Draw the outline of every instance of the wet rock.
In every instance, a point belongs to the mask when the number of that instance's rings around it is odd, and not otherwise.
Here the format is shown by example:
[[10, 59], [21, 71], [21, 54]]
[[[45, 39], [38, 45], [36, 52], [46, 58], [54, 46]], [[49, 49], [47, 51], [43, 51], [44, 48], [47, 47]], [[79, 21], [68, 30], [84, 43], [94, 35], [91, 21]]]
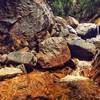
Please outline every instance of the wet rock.
[[28, 64], [33, 64], [31, 65], [36, 64], [37, 59], [34, 54], [33, 54], [29, 52], [26, 52], [17, 51], [9, 53], [7, 57], [8, 59], [8, 61], [12, 61], [17, 63]]
[[92, 23], [81, 23], [81, 25], [80, 23], [76, 29], [76, 31], [81, 38], [86, 39], [94, 37], [96, 37], [97, 34], [96, 29], [96, 25]]
[[66, 17], [67, 26], [68, 25], [69, 25], [73, 27], [77, 27], [79, 24], [78, 20], [77, 20], [73, 17], [70, 16]]
[[23, 71], [21, 69], [12, 67], [3, 67], [5, 68], [1, 68], [0, 71], [0, 80], [4, 80], [4, 79], [13, 77], [17, 75], [23, 74]]
[[76, 39], [72, 40], [74, 39], [68, 39], [70, 40], [67, 39], [68, 44], [69, 42], [69, 46], [71, 53], [72, 57], [79, 58], [77, 59], [84, 60], [92, 60], [92, 59], [96, 52], [96, 48], [94, 44], [90, 43], [87, 41], [80, 39]]
[[41, 43], [41, 46], [40, 51], [37, 56], [38, 58], [38, 62], [42, 67], [43, 68], [49, 68], [56, 67], [62, 65], [68, 61], [70, 60], [70, 55], [71, 57], [70, 52], [70, 51], [65, 40], [61, 37], [51, 37], [53, 38], [49, 38], [45, 40]]

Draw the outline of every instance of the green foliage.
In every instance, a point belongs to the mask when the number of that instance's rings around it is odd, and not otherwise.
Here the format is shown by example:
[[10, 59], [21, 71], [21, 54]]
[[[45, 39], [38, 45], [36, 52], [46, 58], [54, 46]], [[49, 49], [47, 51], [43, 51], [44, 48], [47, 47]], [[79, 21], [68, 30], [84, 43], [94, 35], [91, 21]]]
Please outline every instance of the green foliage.
[[59, 15], [64, 16], [65, 15], [64, 8], [66, 5], [66, 4], [71, 5], [73, 2], [73, 0], [54, 0], [50, 2], [50, 3], [55, 15]]
[[70, 15], [75, 17], [79, 19], [85, 19], [86, 17], [86, 19], [96, 14], [96, 13], [100, 13], [99, 10], [100, 12], [100, 6], [99, 8], [100, 2], [100, 0], [48, 0], [50, 5], [51, 5], [52, 8], [55, 15], [64, 16]]

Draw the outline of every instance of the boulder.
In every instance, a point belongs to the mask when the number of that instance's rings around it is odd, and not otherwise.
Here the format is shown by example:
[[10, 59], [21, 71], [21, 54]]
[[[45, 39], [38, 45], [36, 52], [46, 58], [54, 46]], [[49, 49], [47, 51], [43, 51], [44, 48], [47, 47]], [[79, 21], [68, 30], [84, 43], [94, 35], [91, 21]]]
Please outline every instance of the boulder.
[[77, 37], [73, 39], [66, 39], [69, 45], [69, 46], [71, 53], [72, 57], [79, 58], [77, 59], [84, 60], [92, 60], [92, 59], [96, 52], [96, 48], [94, 44], [87, 41], [81, 39], [77, 39]]
[[53, 15], [51, 11], [50, 12], [50, 8], [44, 0], [38, 1], [40, 0], [18, 0], [12, 1], [14, 0], [8, 0], [4, 2], [5, 1], [1, 0], [0, 3], [0, 23], [1, 29], [0, 31], [6, 33], [10, 31], [12, 32], [10, 33], [15, 33], [19, 34], [22, 33], [26, 33], [28, 35], [35, 35], [33, 34], [41, 31], [45, 29], [48, 29], [53, 22], [52, 17]]
[[8, 61], [11, 61], [16, 63], [27, 64], [33, 64], [31, 65], [36, 64], [37, 59], [34, 54], [33, 54], [29, 52], [23, 52], [19, 51], [15, 51], [10, 53], [9, 53], [7, 57]]
[[[49, 6], [46, 2], [45, 0], [40, 0], [42, 1], [36, 0], [14, 0], [16, 1], [10, 0], [6, 0], [5, 2], [2, 0], [0, 2], [0, 36], [1, 34], [1, 33], [6, 35], [9, 34], [11, 38], [7, 38], [5, 39], [8, 40], [10, 39], [10, 42], [8, 42], [5, 44], [4, 44], [0, 42], [1, 49], [0, 52], [7, 53], [9, 53], [9, 51], [12, 51], [21, 49], [22, 46], [25, 47], [27, 46], [33, 48], [34, 50], [38, 48], [37, 47], [39, 40], [38, 40], [41, 36], [43, 38], [39, 39], [42, 40], [47, 36], [47, 31], [50, 30], [51, 27], [54, 22], [53, 19], [53, 14], [50, 7]], [[10, 45], [5, 45], [8, 44]]]
[[45, 40], [41, 43], [41, 47], [39, 52], [37, 56], [38, 60], [38, 62], [42, 67], [43, 68], [51, 68], [56, 67], [62, 65], [68, 61], [70, 60], [71, 54], [70, 56], [70, 51], [67, 45], [67, 42], [61, 37], [53, 37], [49, 38]]
[[92, 23], [81, 23], [77, 26], [76, 31], [81, 38], [86, 39], [94, 37], [96, 37], [97, 34], [96, 29], [96, 25]]
[[94, 20], [96, 21], [94, 22], [96, 25], [100, 25], [100, 17]]
[[79, 24], [78, 20], [77, 20], [73, 17], [70, 16], [66, 17], [67, 26], [68, 25], [69, 25], [73, 27], [77, 27]]

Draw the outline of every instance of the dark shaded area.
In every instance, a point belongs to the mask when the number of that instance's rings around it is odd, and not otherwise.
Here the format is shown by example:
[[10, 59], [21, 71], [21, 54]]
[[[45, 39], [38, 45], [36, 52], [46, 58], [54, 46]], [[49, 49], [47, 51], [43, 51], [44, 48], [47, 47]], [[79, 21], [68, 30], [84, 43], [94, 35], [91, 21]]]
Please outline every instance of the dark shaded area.
[[70, 48], [72, 58], [78, 58], [80, 60], [85, 60], [89, 61], [92, 60], [93, 56], [93, 54], [92, 53], [87, 51], [87, 50], [77, 46], [73, 45], [69, 45], [69, 50]]
[[50, 68], [42, 68], [42, 67], [38, 62], [35, 68], [34, 66], [35, 71], [36, 70], [41, 71], [46, 71], [53, 72], [59, 70], [61, 70], [67, 67], [72, 68], [70, 69], [75, 69], [76, 68], [74, 62], [71, 60], [67, 62], [62, 65], [57, 66]]
[[[9, 34], [4, 36], [4, 39], [3, 38], [0, 40], [0, 43], [2, 43], [3, 45], [9, 45], [10, 46], [10, 45], [15, 45], [13, 44], [13, 41], [11, 37]], [[2, 39], [3, 39], [3, 40]]]

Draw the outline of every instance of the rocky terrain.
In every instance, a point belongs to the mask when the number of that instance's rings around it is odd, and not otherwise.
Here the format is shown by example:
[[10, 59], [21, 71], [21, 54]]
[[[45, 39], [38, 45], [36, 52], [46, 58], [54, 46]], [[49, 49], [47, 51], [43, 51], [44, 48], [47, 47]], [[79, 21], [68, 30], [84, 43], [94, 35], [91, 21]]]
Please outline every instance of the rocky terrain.
[[73, 17], [69, 16], [65, 19], [58, 16], [54, 16], [51, 9], [45, 0], [1, 0], [0, 3], [0, 100], [100, 100], [100, 18], [96, 19], [94, 23], [90, 22], [91, 23], [82, 23]]

